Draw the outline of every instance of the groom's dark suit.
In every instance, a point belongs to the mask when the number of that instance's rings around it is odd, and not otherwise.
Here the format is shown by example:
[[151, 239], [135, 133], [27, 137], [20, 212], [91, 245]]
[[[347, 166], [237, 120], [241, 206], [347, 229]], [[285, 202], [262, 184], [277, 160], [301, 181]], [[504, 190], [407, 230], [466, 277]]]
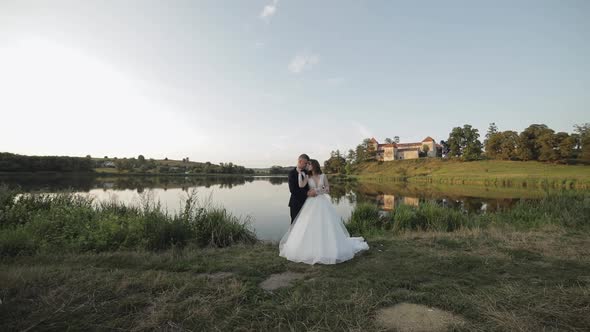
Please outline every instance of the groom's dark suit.
[[291, 194], [288, 206], [290, 207], [291, 224], [301, 209], [307, 198], [307, 193], [310, 187], [307, 185], [303, 188], [299, 188], [298, 177], [298, 173], [297, 168], [290, 171], [288, 177], [289, 189]]

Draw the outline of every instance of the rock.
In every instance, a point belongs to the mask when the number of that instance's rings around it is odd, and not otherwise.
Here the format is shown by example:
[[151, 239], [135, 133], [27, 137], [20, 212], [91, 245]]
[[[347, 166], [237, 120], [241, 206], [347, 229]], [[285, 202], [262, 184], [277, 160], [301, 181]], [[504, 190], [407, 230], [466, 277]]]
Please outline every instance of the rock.
[[410, 303], [401, 303], [394, 306], [381, 309], [377, 312], [376, 319], [378, 325], [388, 329], [403, 332], [424, 332], [445, 331], [452, 326], [459, 326], [465, 323], [464, 319], [449, 312], [434, 308]]
[[234, 274], [230, 272], [218, 272], [214, 273], [202, 273], [197, 275], [197, 276], [202, 277], [206, 277], [206, 278], [215, 280], [224, 279], [233, 276]]
[[307, 275], [302, 273], [288, 272], [277, 274], [272, 275], [260, 284], [260, 287], [268, 291], [272, 291], [280, 288], [289, 286], [292, 282], [296, 280], [302, 279]]

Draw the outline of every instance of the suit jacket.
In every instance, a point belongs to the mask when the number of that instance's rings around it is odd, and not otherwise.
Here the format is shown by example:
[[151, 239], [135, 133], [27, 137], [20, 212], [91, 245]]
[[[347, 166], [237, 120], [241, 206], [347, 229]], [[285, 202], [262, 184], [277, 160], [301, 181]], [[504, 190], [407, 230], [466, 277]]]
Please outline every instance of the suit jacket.
[[300, 207], [304, 203], [307, 198], [307, 193], [309, 189], [309, 185], [307, 185], [303, 188], [299, 188], [298, 177], [298, 173], [296, 168], [295, 168], [289, 172], [288, 179], [289, 189], [291, 194], [288, 206], [294, 206], [299, 205]]

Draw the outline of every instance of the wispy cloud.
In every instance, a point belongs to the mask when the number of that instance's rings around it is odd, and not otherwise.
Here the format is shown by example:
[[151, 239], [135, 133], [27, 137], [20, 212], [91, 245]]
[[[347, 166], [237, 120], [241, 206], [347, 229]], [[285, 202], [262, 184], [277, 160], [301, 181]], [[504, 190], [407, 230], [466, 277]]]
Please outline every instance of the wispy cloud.
[[307, 52], [301, 52], [292, 59], [288, 66], [288, 70], [294, 74], [298, 74], [305, 70], [307, 70], [320, 62], [320, 56]]
[[368, 138], [370, 138], [374, 136], [371, 130], [366, 127], [365, 125], [358, 122], [353, 122], [353, 125], [356, 127], [357, 131], [358, 134], [361, 139]]
[[271, 4], [266, 5], [261, 12], [259, 16], [262, 19], [268, 19], [274, 15], [276, 14], [277, 8], [278, 0], [273, 0]]

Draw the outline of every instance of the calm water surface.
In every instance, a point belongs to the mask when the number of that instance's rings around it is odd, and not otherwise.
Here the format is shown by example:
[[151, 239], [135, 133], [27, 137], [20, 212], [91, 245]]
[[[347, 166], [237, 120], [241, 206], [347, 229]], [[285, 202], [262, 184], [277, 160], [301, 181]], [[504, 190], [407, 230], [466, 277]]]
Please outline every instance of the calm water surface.
[[[147, 177], [99, 177], [55, 175], [39, 175], [35, 176], [0, 176], [0, 183], [6, 183], [11, 186], [18, 186], [25, 191], [50, 193], [67, 190], [91, 196], [98, 200], [117, 199], [128, 204], [139, 204], [141, 195], [148, 193], [161, 202], [162, 206], [172, 213], [176, 213], [189, 192], [195, 189], [202, 200], [209, 200], [214, 204], [224, 206], [235, 215], [250, 218], [252, 226], [260, 239], [267, 240], [279, 240], [289, 226], [289, 209], [287, 205], [290, 196], [286, 177]], [[544, 191], [522, 188], [490, 188], [457, 186], [451, 187], [419, 186], [397, 183], [366, 183], [336, 182], [334, 179], [331, 183], [331, 195], [334, 206], [344, 220], [348, 219], [355, 205], [359, 202], [367, 202], [378, 205], [383, 211], [390, 211], [401, 204], [418, 205], [427, 201], [433, 201], [443, 206], [470, 212], [482, 213], [512, 206], [520, 199], [538, 199], [544, 195]]]

